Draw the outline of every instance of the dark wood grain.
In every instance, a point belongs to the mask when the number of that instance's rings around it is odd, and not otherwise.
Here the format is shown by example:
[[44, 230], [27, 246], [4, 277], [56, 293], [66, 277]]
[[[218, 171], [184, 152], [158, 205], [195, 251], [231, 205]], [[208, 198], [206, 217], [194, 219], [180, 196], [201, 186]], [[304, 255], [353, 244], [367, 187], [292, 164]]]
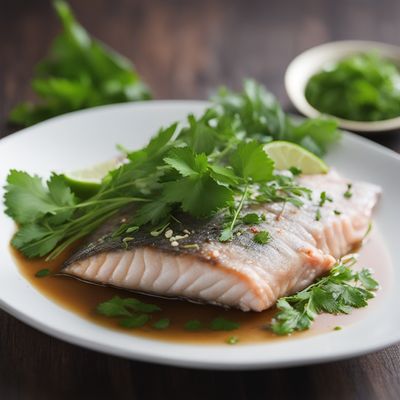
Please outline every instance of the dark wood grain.
[[[215, 86], [222, 83], [238, 89], [243, 77], [254, 77], [267, 85], [288, 108], [289, 104], [284, 91], [283, 78], [285, 67], [296, 54], [309, 47], [326, 41], [351, 38], [379, 40], [400, 45], [400, 2], [396, 0], [303, 0], [256, 1], [136, 0], [70, 0], [79, 18], [89, 31], [133, 60], [141, 74], [153, 89], [157, 98], [206, 98]], [[21, 323], [0, 310], [0, 399], [7, 399], [189, 399], [285, 399], [296, 398], [319, 399], [400, 399], [400, 346], [394, 346], [373, 354], [344, 361], [296, 368], [247, 372], [216, 372], [174, 368], [130, 361], [82, 349], [45, 335]], [[34, 64], [45, 54], [51, 40], [59, 28], [48, 1], [2, 0], [0, 4], [0, 137], [11, 133], [13, 129], [6, 124], [6, 117], [11, 107], [21, 100], [33, 98], [28, 85]], [[400, 152], [400, 134], [374, 135], [372, 139]]]

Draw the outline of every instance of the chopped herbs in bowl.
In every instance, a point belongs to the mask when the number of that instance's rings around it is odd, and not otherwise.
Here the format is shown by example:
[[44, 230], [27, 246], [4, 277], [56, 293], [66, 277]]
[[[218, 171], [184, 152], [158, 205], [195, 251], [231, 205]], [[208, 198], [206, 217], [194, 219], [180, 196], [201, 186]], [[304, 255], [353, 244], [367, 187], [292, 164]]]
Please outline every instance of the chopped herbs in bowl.
[[393, 62], [373, 52], [357, 54], [327, 65], [324, 69], [311, 77], [305, 89], [305, 95], [308, 102], [320, 112], [353, 121], [379, 121], [394, 118], [400, 116], [400, 72]]
[[400, 47], [380, 42], [356, 40], [346, 40], [326, 43], [309, 49], [295, 57], [289, 65], [285, 73], [285, 87], [291, 101], [298, 110], [309, 118], [316, 118], [322, 115], [327, 115], [335, 117], [339, 127], [359, 132], [373, 132], [394, 131], [400, 129]]

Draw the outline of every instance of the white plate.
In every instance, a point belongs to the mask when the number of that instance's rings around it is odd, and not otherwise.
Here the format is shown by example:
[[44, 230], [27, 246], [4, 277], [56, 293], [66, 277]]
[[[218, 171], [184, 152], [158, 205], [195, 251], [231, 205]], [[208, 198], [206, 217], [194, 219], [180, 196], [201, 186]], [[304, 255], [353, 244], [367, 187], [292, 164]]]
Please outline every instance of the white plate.
[[[222, 369], [244, 369], [285, 366], [312, 363], [348, 357], [376, 350], [400, 340], [400, 272], [397, 268], [394, 273], [394, 283], [379, 305], [368, 310], [364, 318], [340, 331], [272, 343], [233, 346], [176, 344], [137, 337], [110, 330], [94, 324], [55, 304], [39, 293], [20, 275], [10, 253], [9, 241], [14, 229], [13, 221], [4, 215], [2, 204], [0, 210], [0, 305], [11, 314], [23, 321], [49, 334], [72, 343], [100, 351], [129, 358], [183, 366]], [[145, 144], [160, 126], [176, 120], [182, 120], [189, 112], [200, 113], [207, 103], [192, 101], [153, 101], [153, 102], [107, 106], [74, 113], [56, 118], [19, 132], [0, 141], [0, 186], [3, 186], [9, 169], [16, 168], [47, 176], [50, 170], [59, 171], [82, 168], [110, 158], [116, 154], [115, 144], [119, 143], [131, 148], [136, 148]], [[341, 143], [329, 153], [328, 161], [350, 177], [367, 180], [382, 185], [384, 193], [376, 218], [378, 226], [383, 233], [394, 265], [400, 268], [399, 237], [399, 177], [400, 157], [394, 153], [355, 135], [345, 134]]]

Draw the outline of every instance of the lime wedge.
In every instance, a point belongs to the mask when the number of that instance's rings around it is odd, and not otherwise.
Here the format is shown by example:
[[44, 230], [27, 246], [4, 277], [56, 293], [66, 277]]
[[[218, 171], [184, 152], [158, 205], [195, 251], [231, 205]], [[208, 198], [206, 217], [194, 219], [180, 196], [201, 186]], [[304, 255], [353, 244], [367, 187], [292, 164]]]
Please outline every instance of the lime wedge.
[[121, 161], [117, 159], [113, 159], [102, 163], [100, 163], [86, 169], [79, 170], [63, 173], [72, 191], [79, 197], [84, 199], [90, 197], [96, 193], [100, 187], [102, 180], [107, 174], [111, 170], [115, 169], [121, 165]]
[[323, 160], [304, 148], [296, 144], [285, 141], [274, 141], [265, 145], [264, 149], [269, 156], [274, 160], [276, 169], [281, 170], [286, 170], [292, 167], [298, 168], [305, 174], [311, 174], [328, 173], [329, 168]]

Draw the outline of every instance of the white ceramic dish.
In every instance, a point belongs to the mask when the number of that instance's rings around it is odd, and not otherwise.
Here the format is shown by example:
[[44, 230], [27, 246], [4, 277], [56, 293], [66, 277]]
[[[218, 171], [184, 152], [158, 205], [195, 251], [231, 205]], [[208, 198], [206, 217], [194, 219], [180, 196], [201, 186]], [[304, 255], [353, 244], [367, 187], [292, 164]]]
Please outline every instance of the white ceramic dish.
[[[310, 78], [328, 64], [358, 53], [373, 51], [392, 61], [400, 67], [400, 47], [383, 43], [370, 41], [357, 41], [349, 40], [326, 43], [312, 48], [298, 55], [288, 66], [285, 75], [285, 84], [286, 90], [290, 99], [294, 105], [300, 112], [309, 117], [316, 117], [322, 114], [319, 111], [309, 104], [305, 96], [305, 88]], [[354, 121], [338, 118], [336, 118], [340, 127], [360, 132], [376, 132], [394, 130], [400, 128], [400, 117], [379, 121], [368, 122]]]
[[[246, 369], [295, 365], [326, 361], [353, 356], [379, 349], [400, 340], [400, 270], [394, 270], [394, 283], [377, 307], [371, 307], [364, 318], [340, 331], [282, 341], [248, 345], [228, 346], [224, 344], [203, 346], [163, 342], [124, 334], [94, 324], [55, 304], [38, 292], [20, 275], [10, 253], [9, 242], [15, 228], [12, 220], [5, 215], [0, 205], [0, 305], [12, 315], [44, 332], [72, 343], [99, 351], [129, 358], [174, 365], [220, 369]], [[189, 112], [200, 113], [207, 103], [192, 101], [154, 101], [152, 102], [108, 106], [74, 113], [56, 118], [19, 132], [0, 141], [0, 187], [4, 185], [6, 176], [10, 168], [16, 168], [47, 176], [50, 170], [61, 171], [86, 167], [112, 157], [116, 154], [115, 144], [119, 143], [131, 148], [136, 148], [146, 143], [159, 127], [175, 120], [182, 120]], [[400, 164], [400, 157], [394, 153], [355, 135], [345, 134], [341, 143], [329, 153], [328, 161], [352, 178], [363, 179], [377, 183], [383, 187], [384, 193], [376, 218], [377, 224], [384, 237], [394, 265], [400, 268], [400, 261], [398, 233], [400, 188], [397, 184]]]

